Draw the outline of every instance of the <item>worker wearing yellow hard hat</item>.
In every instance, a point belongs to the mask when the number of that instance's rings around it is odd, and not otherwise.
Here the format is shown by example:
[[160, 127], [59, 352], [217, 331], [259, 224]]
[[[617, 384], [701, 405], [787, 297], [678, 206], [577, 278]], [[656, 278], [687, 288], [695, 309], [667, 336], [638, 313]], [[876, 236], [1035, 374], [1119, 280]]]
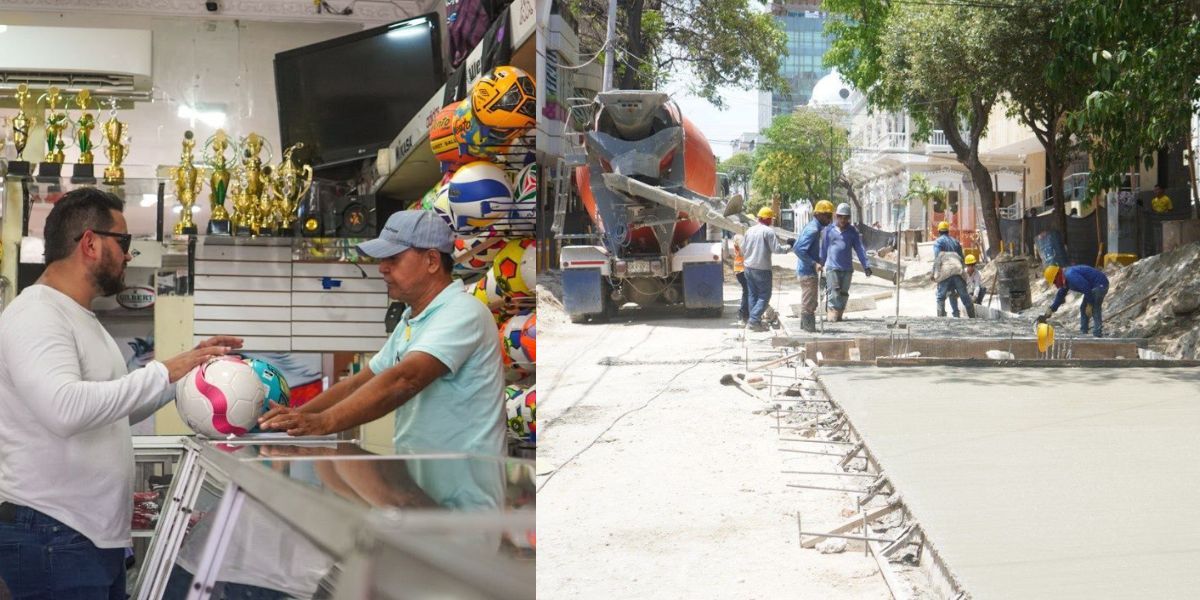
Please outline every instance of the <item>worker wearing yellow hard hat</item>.
[[966, 281], [963, 276], [965, 270], [963, 249], [960, 243], [950, 235], [950, 225], [943, 220], [937, 227], [939, 234], [933, 244], [934, 260], [932, 276], [937, 285], [935, 296], [937, 304], [937, 316], [946, 317], [945, 302], [949, 296], [952, 314], [956, 319], [960, 316], [958, 301], [961, 299], [965, 311], [970, 319], [975, 317], [974, 303], [971, 298]]
[[848, 301], [853, 272], [853, 258], [855, 253], [866, 276], [871, 277], [872, 271], [859, 231], [851, 223], [851, 209], [848, 203], [840, 203], [835, 211], [835, 222], [824, 229], [821, 239], [820, 258], [818, 262], [818, 272], [824, 270], [826, 286], [827, 319], [836, 322], [841, 320]]
[[821, 231], [831, 223], [835, 208], [829, 200], [820, 200], [814, 205], [812, 218], [801, 231], [793, 250], [798, 259], [796, 272], [801, 290], [801, 329], [810, 332], [816, 332], [816, 312], [819, 296], [818, 277], [816, 267], [820, 259], [820, 249]]
[[1080, 293], [1083, 297], [1080, 307], [1081, 332], [1086, 335], [1090, 329], [1094, 337], [1102, 337], [1102, 304], [1109, 287], [1109, 280], [1103, 272], [1090, 266], [1082, 265], [1063, 267], [1056, 265], [1048, 265], [1042, 273], [1047, 283], [1058, 288], [1056, 296], [1049, 308], [1038, 318], [1039, 322], [1044, 322], [1063, 304], [1069, 291]]
[[775, 215], [775, 211], [769, 207], [762, 207], [757, 213], [758, 223], [749, 228], [744, 234], [741, 246], [744, 268], [743, 273], [746, 280], [749, 297], [748, 314], [746, 325], [751, 331], [766, 331], [767, 327], [761, 321], [771, 298], [773, 285], [772, 268], [772, 254], [781, 254], [789, 251], [791, 246], [780, 243], [772, 226]]
[[964, 276], [967, 286], [968, 298], [976, 304], [982, 304], [982, 300], [986, 293], [986, 289], [982, 282], [982, 278], [976, 266], [978, 261], [974, 254], [967, 254], [964, 259], [965, 271]]

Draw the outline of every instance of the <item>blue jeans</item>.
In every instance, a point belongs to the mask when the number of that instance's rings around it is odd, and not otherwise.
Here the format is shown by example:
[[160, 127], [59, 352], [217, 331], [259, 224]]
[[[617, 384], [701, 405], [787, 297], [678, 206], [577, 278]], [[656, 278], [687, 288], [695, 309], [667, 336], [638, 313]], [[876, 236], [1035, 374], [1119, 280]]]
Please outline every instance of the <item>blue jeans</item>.
[[749, 293], [747, 279], [744, 272], [736, 272], [736, 278], [740, 285], [742, 290], [740, 303], [738, 313], [738, 317], [740, 321], [744, 322], [748, 321], [749, 313]]
[[[1092, 292], [1094, 303], [1090, 305], [1092, 308], [1091, 320], [1093, 325], [1092, 332], [1093, 336], [1098, 338], [1102, 336], [1102, 304], [1107, 292], [1107, 287], [1095, 288]], [[1087, 308], [1089, 305], [1085, 299], [1080, 305], [1081, 333], [1086, 335], [1089, 330], [1089, 317], [1087, 313]]]
[[851, 282], [853, 271], [849, 270], [826, 270], [825, 274], [827, 287], [827, 304], [828, 308], [838, 310], [843, 310], [846, 306], [849, 296], [849, 289]]
[[125, 548], [98, 548], [86, 537], [61, 522], [31, 508], [4, 504], [0, 508], [0, 579], [6, 583], [14, 600], [125, 600]]
[[767, 307], [772, 294], [772, 271], [765, 269], [758, 269], [746, 267], [744, 272], [749, 294], [749, 325], [761, 325], [761, 318]]
[[957, 299], [962, 299], [964, 308], [970, 317], [974, 318], [974, 308], [964, 280], [961, 276], [954, 275], [938, 283], [936, 294], [938, 316], [945, 316], [945, 300], [949, 294], [951, 301], [952, 314], [955, 318], [960, 316]]

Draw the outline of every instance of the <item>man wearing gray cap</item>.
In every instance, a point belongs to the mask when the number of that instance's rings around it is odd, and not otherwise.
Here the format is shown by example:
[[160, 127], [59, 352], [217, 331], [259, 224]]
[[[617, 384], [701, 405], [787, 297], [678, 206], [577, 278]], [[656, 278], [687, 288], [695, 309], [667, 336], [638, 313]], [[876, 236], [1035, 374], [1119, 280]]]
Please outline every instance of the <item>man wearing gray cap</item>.
[[396, 409], [394, 443], [398, 452], [448, 451], [495, 455], [504, 453], [503, 397], [504, 385], [499, 340], [494, 320], [486, 307], [451, 280], [453, 235], [443, 220], [431, 211], [411, 210], [393, 213], [378, 238], [361, 244], [358, 250], [381, 261], [379, 267], [390, 297], [409, 306], [383, 348], [369, 361], [368, 368], [328, 389], [298, 409], [275, 407], [259, 420], [263, 429], [286, 430], [289, 435], [321, 435], [341, 431], [373, 421]]

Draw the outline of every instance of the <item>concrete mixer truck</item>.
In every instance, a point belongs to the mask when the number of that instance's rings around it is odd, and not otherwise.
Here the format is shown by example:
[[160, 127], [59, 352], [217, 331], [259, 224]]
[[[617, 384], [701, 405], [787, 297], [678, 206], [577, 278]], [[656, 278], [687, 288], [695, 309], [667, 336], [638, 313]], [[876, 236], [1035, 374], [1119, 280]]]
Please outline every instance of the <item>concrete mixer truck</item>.
[[737, 205], [712, 196], [717, 192], [716, 158], [701, 131], [683, 116], [666, 93], [651, 91], [609, 91], [597, 95], [591, 129], [583, 134], [583, 152], [587, 163], [574, 169], [573, 182], [578, 201], [571, 210], [586, 211], [586, 219], [570, 219], [566, 221], [586, 224], [585, 231], [567, 231], [559, 237], [566, 242], [587, 238], [588, 244], [563, 245], [560, 251], [564, 308], [574, 322], [608, 319], [627, 301], [643, 306], [659, 304], [682, 306], [691, 316], [720, 317], [723, 304], [723, 243], [704, 240], [700, 232], [703, 225], [740, 233], [752, 224]]

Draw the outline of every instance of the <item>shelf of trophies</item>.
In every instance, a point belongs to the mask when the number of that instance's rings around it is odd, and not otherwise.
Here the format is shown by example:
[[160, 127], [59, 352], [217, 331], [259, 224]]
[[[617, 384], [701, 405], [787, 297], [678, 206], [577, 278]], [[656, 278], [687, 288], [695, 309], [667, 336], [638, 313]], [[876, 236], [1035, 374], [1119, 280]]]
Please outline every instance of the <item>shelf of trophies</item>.
[[[430, 146], [432, 130], [448, 128], [458, 134], [455, 143], [466, 145], [472, 137], [477, 145], [496, 145], [496, 140], [512, 132], [496, 131], [503, 128], [483, 126], [472, 109], [459, 101], [452, 104], [458, 111], [446, 111], [447, 94], [448, 83], [439, 89], [398, 134], [388, 148], [380, 150], [377, 165], [380, 175], [372, 187], [372, 193], [405, 200], [418, 199], [432, 182], [442, 176], [436, 150]], [[478, 81], [494, 74], [493, 67], [502, 65], [485, 64], [485, 45], [488, 39], [509, 32], [508, 39], [511, 49], [511, 58], [506, 65], [528, 74], [536, 71], [536, 51], [535, 32], [536, 8], [534, 0], [515, 0], [508, 8], [507, 14], [496, 22], [459, 68], [469, 91]], [[532, 90], [515, 90], [517, 104], [523, 102], [527, 91], [530, 118], [534, 118], [536, 100]], [[529, 152], [533, 151], [533, 138], [517, 141], [513, 136], [499, 141], [505, 146], [517, 143], [528, 147]], [[503, 98], [493, 103], [505, 103]], [[505, 18], [509, 27], [503, 27]], [[443, 145], [451, 143], [443, 139]]]

